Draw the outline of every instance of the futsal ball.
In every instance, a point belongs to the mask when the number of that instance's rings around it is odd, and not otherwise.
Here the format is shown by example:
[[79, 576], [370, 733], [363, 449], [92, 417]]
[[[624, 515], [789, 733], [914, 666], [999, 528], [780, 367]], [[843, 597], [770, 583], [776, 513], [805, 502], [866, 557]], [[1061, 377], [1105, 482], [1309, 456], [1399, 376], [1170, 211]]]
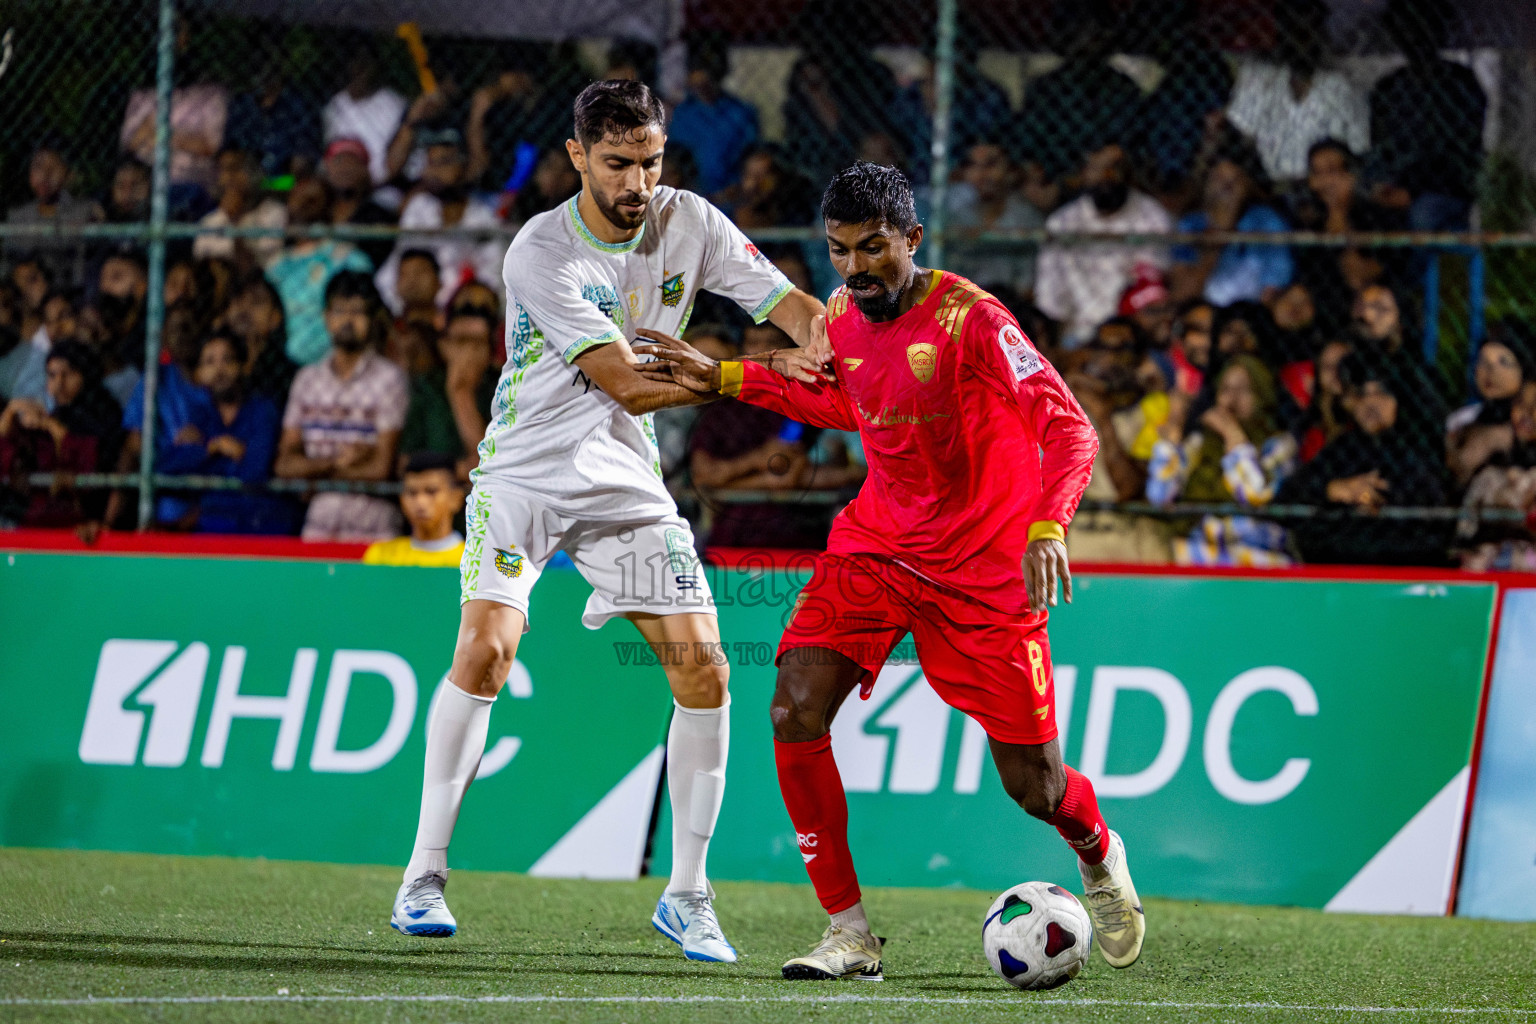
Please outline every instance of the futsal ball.
[[983, 925], [984, 950], [990, 965], [1002, 979], [1020, 989], [1043, 990], [1061, 986], [1077, 975], [1091, 952], [1092, 932], [1089, 916], [1074, 894], [1052, 883], [1033, 881], [1014, 886], [999, 896], [989, 909]]

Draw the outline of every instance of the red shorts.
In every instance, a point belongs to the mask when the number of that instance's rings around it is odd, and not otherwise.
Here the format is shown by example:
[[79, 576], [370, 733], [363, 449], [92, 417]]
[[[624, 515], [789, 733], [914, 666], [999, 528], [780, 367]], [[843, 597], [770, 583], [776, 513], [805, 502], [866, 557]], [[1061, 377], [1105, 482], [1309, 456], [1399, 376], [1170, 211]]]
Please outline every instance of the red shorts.
[[867, 699], [890, 653], [909, 632], [914, 638], [917, 659], [930, 685], [946, 703], [975, 719], [990, 737], [1004, 743], [1032, 745], [1046, 743], [1058, 735], [1054, 714], [1054, 684], [1045, 613], [1020, 615], [1001, 612], [949, 588], [934, 584], [891, 560], [872, 555], [823, 555], [818, 558], [814, 574], [802, 591], [778, 649], [778, 661], [789, 650], [805, 647], [829, 648], [858, 663], [866, 672], [860, 697]]

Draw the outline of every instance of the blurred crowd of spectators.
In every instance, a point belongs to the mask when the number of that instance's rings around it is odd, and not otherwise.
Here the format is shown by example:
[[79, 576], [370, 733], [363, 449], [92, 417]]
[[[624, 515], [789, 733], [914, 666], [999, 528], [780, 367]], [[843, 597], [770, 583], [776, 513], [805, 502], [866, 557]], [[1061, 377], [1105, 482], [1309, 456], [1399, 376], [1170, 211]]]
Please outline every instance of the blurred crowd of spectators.
[[[1281, 566], [1296, 560], [1437, 563], [1536, 568], [1531, 532], [1518, 522], [1494, 528], [1472, 513], [1482, 508], [1531, 509], [1536, 499], [1536, 330], [1515, 320], [1493, 324], [1464, 382], [1446, 380], [1429, 359], [1421, 287], [1434, 256], [1413, 248], [1161, 243], [1163, 233], [1465, 230], [1475, 208], [1487, 98], [1470, 69], [1441, 57], [1450, 5], [1391, 0], [1383, 20], [1406, 62], [1365, 92], [1329, 65], [1321, 0], [1277, 4], [1274, 52], [1234, 65], [1204, 41], [1181, 3], [1150, 30], [1162, 75], [1149, 93], [1112, 65], [1112, 17], [1087, 0], [1062, 34], [1061, 63], [1029, 83], [1021, 110], [977, 66], [981, 33], [962, 33], [955, 88], [955, 167], [947, 186], [948, 264], [1005, 302], [1066, 377], [1103, 439], [1085, 509], [1071, 533], [1076, 558]], [[372, 48], [351, 55], [341, 88], [322, 105], [307, 104], [274, 63], [246, 93], [206, 80], [177, 85], [172, 104], [171, 216], [210, 227], [270, 228], [263, 237], [204, 235], [172, 247], [155, 414], [156, 471], [261, 483], [271, 477], [366, 482], [397, 480], [408, 463], [452, 478], [433, 492], [462, 497], [503, 355], [500, 265], [506, 241], [414, 235], [412, 229], [515, 225], [568, 199], [580, 186], [564, 150], [572, 94], [590, 77], [655, 77], [655, 51], [619, 42], [603, 66], [561, 75], [519, 57], [470, 90], [450, 80], [411, 99], [384, 84]], [[121, 528], [135, 524], [133, 493], [70, 488], [69, 473], [137, 468], [144, 428], [146, 261], [141, 244], [54, 236], [9, 238], [0, 290], [0, 482], [0, 523]], [[932, 70], [907, 80], [844, 35], [804, 47], [788, 76], [781, 143], [763, 140], [758, 108], [728, 90], [732, 52], [721, 39], [703, 35], [689, 43], [686, 96], [672, 106], [663, 183], [707, 194], [746, 231], [813, 225], [821, 183], [853, 159], [905, 168], [931, 213]], [[821, 432], [730, 401], [656, 417], [664, 471], [717, 544], [818, 546], [836, 506], [864, 478], [858, 436]], [[157, 528], [383, 540], [403, 530], [395, 500], [331, 490], [304, 501], [249, 487], [158, 495]], [[154, 97], [141, 89], [122, 110], [119, 163], [100, 197], [76, 196], [68, 144], [40, 137], [31, 154], [28, 198], [7, 212], [12, 224], [139, 223], [148, 217]], [[782, 334], [704, 296], [688, 338], [720, 357], [790, 344]], [[836, 282], [815, 243], [763, 247], [797, 286], [824, 296]], [[399, 226], [399, 236], [356, 239], [282, 236], [283, 228], [314, 225]], [[1134, 239], [1025, 245], [983, 236], [1042, 228], [1059, 233], [1133, 235]], [[1463, 504], [1462, 523], [1389, 514], [1388, 510]], [[1221, 513], [1179, 518], [1147, 506], [1222, 505]], [[1269, 505], [1323, 507], [1320, 516], [1263, 515]], [[33, 471], [61, 473], [52, 489], [24, 485]]]

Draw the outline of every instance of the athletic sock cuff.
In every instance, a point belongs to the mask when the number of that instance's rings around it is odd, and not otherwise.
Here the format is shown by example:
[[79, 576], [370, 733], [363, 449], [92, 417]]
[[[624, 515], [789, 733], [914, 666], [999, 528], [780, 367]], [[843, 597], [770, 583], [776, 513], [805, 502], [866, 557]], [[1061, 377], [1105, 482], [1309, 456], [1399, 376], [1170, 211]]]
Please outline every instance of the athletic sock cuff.
[[1066, 785], [1061, 802], [1057, 810], [1047, 822], [1054, 825], [1062, 821], [1071, 820], [1078, 810], [1083, 790], [1084, 777], [1069, 767], [1064, 767], [1066, 778]]
[[731, 699], [728, 693], [724, 702], [720, 707], [710, 708], [692, 708], [683, 706], [674, 699], [674, 707], [676, 712], [697, 716], [718, 716], [727, 712], [731, 703]]
[[834, 901], [823, 901], [824, 909], [831, 918], [844, 913], [860, 903], [862, 899], [861, 891], [855, 881], [850, 894], [845, 894]]
[[791, 755], [817, 754], [831, 749], [831, 738], [830, 732], [814, 740], [803, 742], [788, 742], [774, 739], [775, 749], [782, 754]]
[[449, 690], [458, 694], [469, 700], [479, 703], [486, 704], [491, 704], [495, 702], [496, 696], [491, 696], [487, 697], [471, 693], [454, 684], [451, 680], [445, 679], [445, 682]]

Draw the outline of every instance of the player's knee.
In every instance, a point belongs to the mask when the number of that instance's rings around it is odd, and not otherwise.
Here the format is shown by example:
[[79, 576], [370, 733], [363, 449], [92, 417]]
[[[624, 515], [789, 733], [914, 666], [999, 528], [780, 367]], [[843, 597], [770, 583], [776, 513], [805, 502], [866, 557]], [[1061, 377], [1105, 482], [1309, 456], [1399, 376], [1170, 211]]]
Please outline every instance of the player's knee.
[[679, 705], [689, 708], [717, 708], [723, 706], [727, 699], [729, 671], [727, 666], [711, 664], [700, 665], [691, 663], [668, 668], [668, 676], [674, 698]]
[[781, 687], [776, 689], [770, 707], [770, 714], [775, 740], [788, 743], [807, 742], [818, 739], [829, 731], [824, 708], [798, 699], [790, 692]]
[[493, 633], [485, 633], [462, 639], [456, 651], [450, 677], [455, 684], [469, 693], [489, 697], [495, 696], [508, 678], [516, 652], [516, 643]]

